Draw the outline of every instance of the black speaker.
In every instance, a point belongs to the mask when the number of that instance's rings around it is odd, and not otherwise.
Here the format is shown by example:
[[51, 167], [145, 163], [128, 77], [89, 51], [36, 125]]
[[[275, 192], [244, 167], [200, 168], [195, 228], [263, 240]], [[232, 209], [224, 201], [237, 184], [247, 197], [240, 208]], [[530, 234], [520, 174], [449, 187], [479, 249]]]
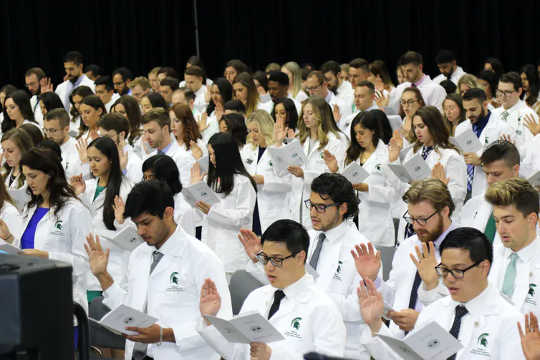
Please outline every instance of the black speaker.
[[74, 359], [73, 328], [72, 271], [71, 266], [62, 262], [53, 261], [29, 256], [0, 254], [0, 359], [37, 359], [41, 360], [56, 359]]

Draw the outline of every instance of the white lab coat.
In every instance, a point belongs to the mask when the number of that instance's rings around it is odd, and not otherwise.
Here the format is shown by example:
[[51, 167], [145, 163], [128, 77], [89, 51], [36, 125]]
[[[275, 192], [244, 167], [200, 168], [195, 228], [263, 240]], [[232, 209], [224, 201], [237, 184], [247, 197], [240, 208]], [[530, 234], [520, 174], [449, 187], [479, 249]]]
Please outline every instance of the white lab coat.
[[[195, 158], [191, 149], [188, 150], [185, 144], [179, 145], [175, 138], [174, 142], [178, 145], [178, 147], [174, 158], [179, 170], [180, 175], [180, 179], [183, 186], [187, 186], [191, 184], [191, 169], [197, 160]], [[202, 139], [198, 139], [197, 144], [202, 151], [202, 157], [208, 155], [207, 145], [203, 141]]]
[[354, 90], [350, 82], [346, 80], [344, 80], [339, 86], [336, 91], [336, 96], [344, 101], [344, 102], [352, 112], [352, 106], [354, 102]]
[[[91, 226], [93, 233], [99, 236], [102, 246], [110, 249], [109, 264], [109, 272], [122, 288], [127, 287], [127, 266], [130, 252], [121, 248], [110, 240], [111, 232], [105, 225], [103, 221], [103, 206], [107, 189], [104, 189], [94, 200], [94, 196], [98, 181], [98, 179], [93, 179], [86, 182], [86, 191], [80, 195], [80, 198], [89, 209], [92, 217]], [[124, 177], [121, 185], [119, 195], [125, 203], [132, 186], [128, 179]], [[101, 290], [100, 284], [90, 271], [87, 275], [87, 290]], [[121, 226], [115, 220], [114, 224], [117, 231], [129, 224], [132, 224], [130, 220], [126, 220]]]
[[204, 130], [201, 133], [203, 141], [203, 143], [207, 144], [209, 140], [214, 134], [219, 132], [219, 124], [216, 117], [215, 111], [214, 111], [210, 114], [208, 114], [207, 120], [206, 124], [207, 123], [208, 127]]
[[185, 232], [192, 236], [195, 236], [195, 229], [196, 219], [194, 218], [195, 210], [191, 206], [185, 199], [181, 192], [174, 195], [174, 215], [175, 223], [181, 226]]
[[[86, 236], [92, 231], [91, 224], [91, 216], [89, 211], [78, 199], [69, 199], [55, 216], [54, 212], [55, 208], [50, 208], [46, 215], [40, 220], [36, 227], [34, 242], [34, 249], [48, 251], [50, 260], [64, 261], [73, 267], [72, 279], [73, 281], [73, 299], [78, 303], [88, 312], [88, 308], [86, 278], [90, 271], [86, 253], [84, 247], [86, 240]], [[31, 218], [37, 207], [33, 207], [24, 209], [23, 216], [23, 224], [22, 228], [26, 229]], [[19, 236], [13, 245], [21, 247], [21, 239]]]
[[[437, 107], [442, 113], [442, 104], [447, 94], [444, 88], [437, 83], [430, 79], [429, 75], [424, 75], [417, 86], [421, 93], [426, 105], [431, 105]], [[384, 110], [389, 115], [398, 115], [400, 106], [401, 95], [406, 88], [411, 87], [411, 82], [404, 82], [390, 91], [389, 105]]]
[[[448, 189], [452, 197], [455, 207], [452, 217], [454, 221], [459, 219], [459, 215], [465, 199], [467, 191], [467, 177], [466, 166], [463, 157], [455, 149], [447, 149], [436, 146], [426, 158], [426, 162], [431, 169], [440, 161], [445, 171], [446, 177], [449, 178]], [[407, 209], [406, 205], [401, 198], [411, 186], [401, 181], [387, 166], [383, 166], [383, 173], [388, 181], [395, 190], [394, 199], [397, 203], [395, 205], [400, 207], [400, 213], [404, 214]], [[398, 242], [402, 241], [404, 237], [404, 232], [406, 224], [401, 216], [398, 232]], [[407, 162], [410, 158], [411, 159], [415, 154], [412, 147], [405, 156], [403, 163]], [[416, 150], [421, 154], [423, 147]], [[393, 163], [399, 164], [400, 158]]]
[[[512, 136], [513, 132], [509, 125], [501, 121], [499, 121], [497, 117], [491, 114], [487, 123], [480, 135], [479, 139], [483, 147], [476, 153], [479, 158], [483, 152], [492, 143], [500, 138], [504, 134]], [[471, 196], [473, 197], [484, 193], [487, 188], [487, 180], [481, 166], [475, 166]], [[470, 129], [472, 132], [472, 125], [469, 119], [468, 119], [457, 125], [455, 132], [455, 137]]]
[[[388, 148], [380, 139], [375, 150], [362, 167], [371, 175], [364, 182], [368, 184], [368, 192], [356, 191], [360, 202], [358, 209], [358, 230], [370, 240], [375, 246], [394, 246], [395, 240], [395, 233], [392, 215], [392, 200], [389, 196], [388, 184], [382, 172], [382, 165], [388, 163]], [[359, 158], [355, 162], [359, 164]]]
[[[517, 330], [517, 322], [521, 321], [523, 329], [523, 316], [501, 296], [491, 284], [475, 298], [465, 303], [468, 313], [462, 319], [458, 339], [463, 346], [461, 350], [457, 352], [456, 360], [483, 359], [525, 359], [521, 347], [519, 334]], [[455, 307], [461, 303], [454, 301], [451, 297], [447, 296], [426, 307], [419, 315], [415, 327], [409, 335], [421, 329], [428, 324], [434, 321], [444, 328], [450, 330], [455, 316]], [[363, 339], [368, 347], [373, 350], [372, 356], [378, 359], [402, 359], [385, 346], [381, 346], [382, 341], [375, 337], [371, 337], [370, 332], [365, 332]], [[389, 335], [388, 329], [384, 325], [379, 332], [379, 334]]]
[[[8, 225], [9, 229], [15, 240], [20, 239], [24, 231], [21, 215], [16, 207], [10, 203], [5, 200], [0, 210], [0, 219]], [[0, 244], [4, 244], [6, 242], [0, 238]]]
[[70, 136], [65, 143], [60, 146], [62, 158], [62, 165], [64, 169], [66, 177], [69, 180], [71, 177], [76, 176], [83, 174], [83, 168], [80, 161], [79, 154], [76, 148], [77, 140], [71, 137]]
[[69, 80], [64, 81], [57, 86], [55, 92], [60, 98], [63, 104], [65, 109], [69, 112], [70, 107], [70, 103], [69, 98], [70, 95], [74, 89], [80, 86], [88, 86], [95, 93], [95, 83], [84, 74], [83, 74], [75, 81], [77, 82], [73, 83]]
[[226, 273], [231, 274], [237, 270], [244, 268], [249, 259], [245, 253], [244, 248], [237, 236], [241, 227], [251, 229], [253, 214], [256, 198], [256, 192], [250, 181], [245, 175], [233, 174], [234, 188], [227, 196], [223, 192], [216, 195], [222, 200], [211, 207], [207, 215], [204, 215], [202, 230], [202, 241], [210, 247], [218, 256], [224, 264]]
[[[517, 252], [518, 256], [516, 263], [516, 276], [514, 284], [514, 291], [510, 300], [523, 314], [533, 312], [536, 316], [540, 316], [540, 299], [539, 295], [540, 291], [537, 288], [540, 283], [540, 237], [537, 233], [536, 239], [530, 244]], [[502, 293], [502, 288], [507, 267], [510, 261], [510, 256], [513, 252], [510, 248], [500, 247], [494, 248], [493, 259], [493, 265], [489, 274], [489, 282], [498, 290]]]
[[[104, 303], [113, 309], [122, 304], [132, 307], [158, 319], [157, 325], [166, 328], [173, 328], [176, 343], [164, 342], [160, 344], [148, 344], [147, 355], [157, 360], [182, 359], [190, 360], [211, 359], [218, 360], [218, 356], [203, 340], [195, 330], [200, 318], [199, 302], [202, 285], [207, 277], [213, 280], [221, 296], [221, 308], [217, 316], [230, 318], [232, 314], [230, 296], [222, 263], [208, 247], [184, 232], [180, 226], [175, 231], [158, 250], [164, 255], [151, 274], [152, 252], [157, 249], [144, 243], [139, 246], [130, 254], [128, 268], [128, 283], [127, 292], [119, 286], [116, 280], [104, 293]], [[131, 360], [134, 342], [127, 340], [125, 348], [125, 360]]]
[[246, 170], [252, 175], [262, 175], [264, 178], [264, 184], [257, 184], [257, 197], [260, 223], [262, 233], [274, 222], [278, 220], [287, 218], [288, 213], [284, 211], [287, 207], [292, 188], [291, 186], [292, 174], [287, 174], [281, 177], [276, 174], [272, 164], [271, 157], [267, 148], [257, 163], [258, 151], [258, 147], [254, 147], [249, 143], [242, 148], [241, 155]]
[[[457, 66], [455, 71], [451, 74], [450, 79], [457, 87], [458, 83], [458, 82], [461, 77], [467, 73], [459, 66]], [[432, 80], [438, 84], [447, 79], [446, 75], [440, 74]]]
[[[471, 227], [476, 229], [483, 233], [484, 233], [488, 221], [493, 211], [492, 205], [487, 202], [483, 193], [470, 199], [463, 207], [460, 216], [459, 224], [463, 227]], [[499, 233], [496, 232], [493, 243], [494, 248], [502, 245]]]
[[206, 100], [206, 94], [208, 90], [206, 85], [201, 85], [201, 87], [195, 92], [194, 109], [199, 112], [201, 112], [205, 111], [206, 107], [208, 106], [208, 102]]
[[335, 156], [339, 167], [343, 169], [343, 165], [348, 142], [347, 138], [340, 132], [338, 136], [330, 132], [327, 134], [328, 142], [324, 147], [319, 148], [320, 144], [317, 138], [310, 149], [310, 138], [308, 137], [302, 145], [306, 156], [306, 162], [302, 167], [304, 173], [304, 177], [300, 178], [293, 176], [293, 180], [292, 184], [293, 188], [289, 204], [290, 218], [299, 222], [307, 228], [311, 228], [311, 221], [309, 211], [304, 205], [304, 201], [309, 199], [311, 192], [311, 184], [314, 179], [323, 173], [330, 172], [322, 156], [324, 150], [327, 150]]
[[[361, 359], [370, 359], [369, 352], [360, 344], [360, 335], [367, 327], [362, 318], [359, 310], [357, 292], [357, 287], [361, 280], [356, 268], [351, 252], [355, 245], [365, 244], [367, 247], [368, 239], [356, 229], [355, 224], [349, 220], [345, 220], [339, 225], [325, 232], [326, 237], [322, 246], [316, 270], [319, 276], [315, 280], [315, 285], [329, 296], [336, 304], [342, 315], [347, 332], [345, 352], [344, 356], [348, 358]], [[320, 231], [309, 230], [310, 244], [307, 258], [309, 263], [318, 244]]]
[[33, 95], [30, 99], [30, 103], [34, 116], [34, 118], [39, 125], [40, 128], [44, 127], [43, 126], [43, 116], [40, 105], [39, 104], [39, 96], [37, 95]]
[[[507, 123], [513, 130], [512, 137], [520, 153], [524, 153], [525, 147], [529, 144], [533, 137], [530, 131], [526, 126], [524, 122], [526, 114], [532, 116], [537, 123], [539, 120], [538, 116], [535, 111], [526, 104], [523, 100], [519, 100], [518, 102], [508, 109], [505, 110], [503, 106], [501, 106], [493, 110], [492, 115], [504, 123]], [[505, 121], [503, 114], [504, 112], [509, 113]]]
[[338, 106], [340, 114], [342, 118], [348, 117], [352, 112], [352, 107], [341, 98], [336, 96], [332, 91], [328, 90], [328, 93], [325, 99], [326, 101], [330, 106], [333, 112], [334, 106]]
[[[303, 354], [313, 351], [319, 352], [330, 356], [343, 356], [345, 345], [346, 330], [340, 313], [336, 306], [328, 296], [314, 284], [312, 276], [307, 274], [296, 282], [283, 289], [286, 296], [282, 299], [279, 309], [268, 321], [284, 336], [284, 340], [267, 344], [272, 348], [271, 360], [298, 360], [303, 359]], [[200, 324], [199, 331], [202, 337], [225, 359], [238, 360], [250, 360], [249, 344], [231, 344], [212, 326], [206, 326]], [[266, 318], [273, 301], [276, 288], [267, 285], [251, 292], [246, 299], [239, 313], [257, 312]]]
[[114, 92], [109, 102], [105, 104], [105, 107], [108, 114], [111, 110], [111, 108], [114, 104], [120, 97], [120, 96], [118, 93]]
[[540, 171], [540, 152], [537, 150], [540, 149], [540, 135], [536, 135], [534, 138], [527, 146], [524, 155], [522, 152], [521, 156], [520, 175], [526, 178], [533, 176], [536, 172]]
[[365, 110], [363, 111], [356, 109], [357, 110], [346, 117], [342, 117], [342, 119], [338, 124], [338, 125], [340, 129], [349, 139], [350, 141], [351, 137], [351, 126], [354, 119], [358, 114], [365, 111], [378, 110], [379, 110], [378, 106], [374, 101], [371, 106]]

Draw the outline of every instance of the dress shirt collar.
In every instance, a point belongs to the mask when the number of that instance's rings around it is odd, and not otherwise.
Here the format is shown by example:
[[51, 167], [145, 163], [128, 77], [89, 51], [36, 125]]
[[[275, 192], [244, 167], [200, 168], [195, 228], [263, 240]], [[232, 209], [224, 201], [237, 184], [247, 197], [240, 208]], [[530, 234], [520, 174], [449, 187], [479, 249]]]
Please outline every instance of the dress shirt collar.
[[[528, 245], [517, 252], [518, 258], [519, 259], [524, 262], [527, 263], [531, 262], [540, 252], [540, 240], [539, 235]], [[505, 248], [504, 258], [509, 258], [514, 252], [509, 248]]]
[[434, 242], [434, 245], [438, 252], [440, 246], [442, 242], [450, 231], [454, 230], [457, 226], [452, 223], [451, 223], [449, 227], [444, 231], [441, 234]]
[[[422, 83], [427, 79], [425, 78], [430, 78], [425, 74], [424, 74], [421, 79], [414, 83], [414, 86], [419, 87], [423, 84]], [[412, 87], [412, 84], [411, 85]]]
[[331, 102], [334, 96], [333, 92], [332, 91], [328, 89], [328, 93], [326, 97], [325, 96], [325, 101], [329, 104], [330, 104], [330, 100]]
[[494, 306], [490, 306], [488, 305], [493, 304], [495, 299], [501, 295], [498, 292], [492, 285], [488, 284], [488, 285], [479, 295], [465, 303], [458, 302], [451, 299], [451, 304], [453, 309], [458, 305], [464, 305], [470, 314], [474, 316], [488, 314], [498, 309]]
[[316, 238], [318, 239], [319, 235], [323, 232], [326, 236], [326, 239], [332, 242], [335, 241], [341, 240], [348, 229], [349, 224], [347, 220], [345, 219], [344, 219], [341, 224], [327, 231], [321, 231], [317, 232]]
[[293, 283], [282, 289], [286, 296], [290, 299], [301, 299], [306, 293], [305, 289], [309, 286], [314, 284], [312, 276], [306, 273], [300, 279]]
[[[162, 153], [167, 154], [169, 150], [170, 150], [173, 143], [172, 144], [172, 140], [166, 147], [161, 150]], [[158, 148], [157, 150], [158, 154], [160, 150]]]
[[156, 250], [165, 255], [170, 256], [179, 257], [183, 253], [182, 249], [183, 249], [185, 245], [185, 241], [190, 241], [187, 237], [185, 232], [183, 231], [179, 225], [177, 225], [176, 229], [159, 249], [157, 249], [153, 246], [148, 246], [151, 252]]
[[490, 119], [491, 113], [488, 109], [486, 116], [479, 118], [476, 123], [472, 124], [471, 125], [474, 132], [479, 136], [479, 133], [480, 135]]

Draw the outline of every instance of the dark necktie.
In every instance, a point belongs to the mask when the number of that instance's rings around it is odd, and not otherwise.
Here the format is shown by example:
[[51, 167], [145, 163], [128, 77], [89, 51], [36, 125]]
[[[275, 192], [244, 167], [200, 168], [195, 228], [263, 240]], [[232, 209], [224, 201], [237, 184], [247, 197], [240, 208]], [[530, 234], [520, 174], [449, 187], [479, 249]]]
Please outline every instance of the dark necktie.
[[152, 254], [153, 261], [152, 261], [150, 269], [150, 274], [151, 274], [159, 262], [162, 258], [164, 254], [156, 250], [155, 249]]
[[[453, 323], [451, 328], [449, 332], [452, 335], [457, 339], [458, 339], [461, 323], [461, 321], [462, 317], [468, 313], [468, 310], [462, 305], [457, 305], [455, 308], [455, 315]], [[456, 353], [448, 358], [448, 360], [454, 360], [456, 357]]]
[[433, 147], [431, 146], [424, 146], [422, 150], [422, 156], [423, 160], [426, 160], [429, 155], [433, 149]]
[[311, 258], [309, 263], [311, 267], [315, 270], [317, 269], [318, 262], [323, 243], [326, 237], [325, 233], [321, 233], [320, 235], [319, 233], [319, 240], [317, 244], [316, 248]]
[[409, 304], [408, 308], [414, 310], [417, 301], [418, 295], [418, 289], [420, 285], [421, 281], [420, 275], [419, 274], [417, 270], [416, 272], [412, 288], [411, 289]]
[[274, 300], [271, 306], [269, 311], [268, 318], [269, 319], [277, 312], [280, 306], [281, 301], [285, 296], [284, 292], [281, 290], [276, 290], [274, 294]]
[[496, 225], [493, 213], [491, 213], [491, 214], [486, 225], [484, 233], [490, 242], [493, 244], [494, 238], [496, 234]]

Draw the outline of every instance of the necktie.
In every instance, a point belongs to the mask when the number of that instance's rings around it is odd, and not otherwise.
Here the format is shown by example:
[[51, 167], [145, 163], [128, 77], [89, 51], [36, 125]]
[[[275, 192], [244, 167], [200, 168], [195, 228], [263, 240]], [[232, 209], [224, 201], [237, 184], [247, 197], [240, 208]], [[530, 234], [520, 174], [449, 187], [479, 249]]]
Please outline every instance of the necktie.
[[158, 149], [157, 154], [160, 155], [164, 155], [165, 153], [161, 150]]
[[285, 296], [284, 292], [281, 290], [279, 289], [275, 291], [274, 296], [274, 300], [271, 306], [269, 311], [268, 318], [269, 319], [277, 312], [280, 306], [280, 303], [281, 301]]
[[[462, 317], [468, 313], [468, 310], [462, 305], [457, 305], [455, 309], [455, 315], [453, 323], [451, 328], [449, 332], [452, 335], [457, 339], [458, 339], [461, 323], [461, 321]], [[448, 358], [448, 360], [454, 360], [456, 357], [456, 353]]]
[[164, 254], [156, 250], [152, 252], [152, 255], [153, 261], [152, 261], [150, 269], [150, 274], [151, 274], [164, 255]]
[[[467, 165], [467, 192], [470, 194], [472, 190], [472, 185], [474, 177], [475, 167], [476, 166], [468, 164], [470, 165]], [[480, 127], [478, 123], [482, 120], [479, 119], [476, 124], [472, 124], [472, 129], [475, 134], [478, 138], [480, 138], [481, 130], [482, 130], [481, 125]]]
[[492, 212], [491, 214], [486, 225], [484, 233], [491, 243], [493, 244], [494, 239], [496, 232], [496, 226], [494, 217]]
[[424, 146], [422, 150], [422, 157], [425, 161], [433, 149], [433, 147], [431, 146]]
[[509, 116], [509, 112], [505, 110], [505, 112], [504, 110], [501, 114], [501, 118], [505, 121], [507, 121], [507, 120]]
[[314, 270], [318, 269], [317, 268], [319, 258], [323, 243], [326, 237], [325, 233], [321, 233], [318, 238], [319, 238], [316, 248], [311, 258], [309, 263]]
[[416, 272], [413, 284], [411, 291], [409, 304], [408, 308], [414, 310], [415, 308], [418, 296], [418, 289], [421, 282], [421, 279], [419, 274], [417, 270]]
[[514, 290], [515, 281], [516, 275], [516, 262], [519, 256], [515, 252], [510, 255], [510, 261], [506, 269], [502, 290], [503, 294], [509, 297], [512, 297]]

